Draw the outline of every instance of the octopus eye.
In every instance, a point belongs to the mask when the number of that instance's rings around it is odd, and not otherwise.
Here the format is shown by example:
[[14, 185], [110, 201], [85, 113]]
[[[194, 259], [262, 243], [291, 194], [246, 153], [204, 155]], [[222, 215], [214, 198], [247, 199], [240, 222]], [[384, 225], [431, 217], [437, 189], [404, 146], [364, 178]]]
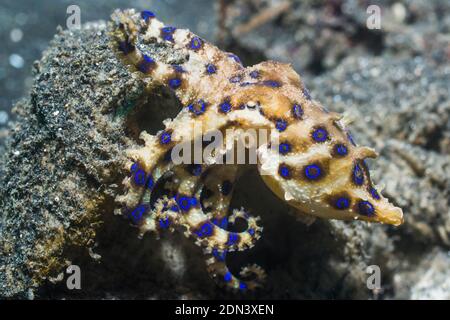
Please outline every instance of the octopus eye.
[[322, 177], [323, 173], [323, 171], [321, 167], [317, 164], [312, 164], [304, 167], [304, 173], [307, 179], [310, 180], [317, 180]]
[[366, 201], [361, 200], [358, 204], [358, 212], [362, 215], [370, 217], [374, 215], [375, 211], [375, 209], [373, 205], [368, 201]]

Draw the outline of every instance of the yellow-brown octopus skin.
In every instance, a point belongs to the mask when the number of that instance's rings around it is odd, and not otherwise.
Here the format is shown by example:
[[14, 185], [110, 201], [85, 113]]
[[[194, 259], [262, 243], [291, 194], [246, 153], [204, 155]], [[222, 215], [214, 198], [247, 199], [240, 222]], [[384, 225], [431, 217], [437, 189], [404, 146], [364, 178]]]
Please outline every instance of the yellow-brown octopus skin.
[[[281, 199], [298, 209], [298, 213], [327, 219], [360, 220], [397, 225], [403, 223], [403, 213], [378, 192], [371, 181], [365, 159], [377, 157], [375, 150], [355, 144], [340, 115], [326, 110], [319, 102], [312, 100], [299, 75], [287, 64], [270, 61], [244, 68], [236, 56], [222, 51], [187, 30], [166, 26], [149, 11], [138, 13], [133, 10], [117, 11], [113, 15], [112, 46], [120, 58], [148, 84], [148, 90], [161, 85], [171, 88], [184, 107], [174, 119], [164, 121], [165, 129], [154, 136], [142, 131], [140, 138], [146, 143], [141, 148], [126, 151], [130, 162], [125, 164], [132, 174], [124, 180], [126, 194], [116, 198], [121, 213], [128, 214], [143, 234], [148, 231], [157, 232], [179, 226], [184, 227], [186, 235], [194, 237], [208, 255], [208, 270], [230, 288], [254, 289], [265, 276], [263, 270], [256, 266], [244, 268], [241, 275], [256, 274], [256, 279], [248, 281], [241, 280], [230, 273], [225, 262], [226, 251], [241, 250], [251, 247], [263, 231], [255, 219], [242, 209], [235, 211], [227, 218], [233, 183], [239, 175], [240, 165], [199, 164], [189, 165], [176, 165], [166, 157], [177, 144], [193, 141], [215, 130], [236, 129], [267, 129], [270, 133], [270, 143], [258, 147], [259, 158], [258, 169], [267, 186]], [[186, 58], [181, 64], [167, 64], [148, 48], [152, 45], [162, 45]], [[165, 187], [169, 192], [151, 205], [150, 201], [155, 184], [169, 173], [173, 176]], [[236, 218], [247, 220], [247, 229], [239, 233], [227, 231], [228, 222], [233, 223]], [[200, 122], [202, 126], [200, 133], [195, 126]]]

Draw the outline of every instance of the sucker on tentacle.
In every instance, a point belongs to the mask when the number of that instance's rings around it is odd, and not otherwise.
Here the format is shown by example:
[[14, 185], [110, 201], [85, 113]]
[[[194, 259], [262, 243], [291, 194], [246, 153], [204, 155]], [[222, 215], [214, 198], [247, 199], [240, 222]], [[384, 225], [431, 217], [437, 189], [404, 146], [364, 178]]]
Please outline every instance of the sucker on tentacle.
[[[241, 209], [230, 212], [229, 207], [235, 183], [243, 167], [238, 164], [222, 164], [221, 160], [235, 152], [225, 144], [209, 151], [209, 145], [202, 145], [203, 159], [189, 164], [175, 163], [172, 151], [184, 144], [195, 144], [216, 132], [224, 134], [224, 141], [244, 140], [245, 130], [267, 130], [269, 140], [256, 148], [259, 157], [257, 166], [263, 180], [277, 196], [298, 210], [299, 214], [330, 219], [361, 220], [399, 225], [403, 220], [403, 212], [382, 196], [372, 183], [365, 158], [376, 158], [376, 152], [368, 147], [358, 146], [347, 128], [348, 118], [329, 111], [311, 97], [298, 74], [287, 64], [269, 61], [245, 68], [237, 56], [223, 51], [188, 31], [165, 25], [149, 11], [117, 10], [112, 16], [111, 33], [111, 46], [123, 62], [146, 83], [148, 92], [161, 85], [171, 89], [184, 107], [175, 118], [164, 121], [165, 128], [153, 136], [144, 131], [139, 134], [145, 145], [126, 151], [129, 162], [125, 165], [132, 175], [124, 179], [125, 194], [117, 197], [118, 212], [129, 216], [132, 222], [139, 227], [141, 236], [150, 230], [158, 235], [162, 231], [183, 228], [186, 236], [193, 237], [208, 255], [208, 271], [231, 288], [255, 289], [265, 277], [264, 270], [254, 266], [243, 269], [243, 277], [253, 273], [255, 279], [244, 281], [231, 274], [225, 263], [226, 252], [251, 248], [260, 237], [262, 230], [257, 219]], [[247, 221], [246, 229], [240, 232], [228, 232], [228, 224], [239, 218]], [[154, 190], [160, 188], [166, 191], [156, 200]], [[161, 186], [161, 181], [171, 174], [171, 179]]]

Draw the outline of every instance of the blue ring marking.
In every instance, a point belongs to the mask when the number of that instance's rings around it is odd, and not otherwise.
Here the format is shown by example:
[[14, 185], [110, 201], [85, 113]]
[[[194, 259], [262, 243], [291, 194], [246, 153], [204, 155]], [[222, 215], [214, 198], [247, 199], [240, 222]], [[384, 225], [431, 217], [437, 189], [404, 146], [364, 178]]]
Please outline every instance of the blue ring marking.
[[277, 130], [281, 132], [285, 130], [287, 127], [287, 123], [286, 121], [282, 119], [279, 119], [277, 120], [275, 125]]
[[139, 167], [137, 163], [133, 163], [130, 168], [130, 172], [133, 173], [135, 173], [138, 169]]
[[304, 173], [305, 171], [305, 176], [310, 180], [316, 180], [322, 176], [322, 170], [320, 166], [316, 164], [311, 164], [313, 165], [309, 165], [305, 166]]
[[255, 234], [255, 230], [253, 228], [249, 228], [251, 229], [248, 229], [248, 233], [252, 236]]
[[169, 218], [164, 219], [160, 218], [162, 219], [159, 219], [159, 224], [162, 229], [165, 229], [169, 227], [170, 226], [170, 222], [171, 222]]
[[376, 200], [380, 200], [381, 198], [378, 192], [375, 188], [371, 187], [369, 191], [372, 197]]
[[350, 200], [346, 197], [340, 197], [336, 199], [335, 204], [336, 208], [342, 210], [346, 209], [350, 207]]
[[232, 184], [229, 180], [224, 180], [221, 186], [221, 193], [226, 196], [230, 194], [232, 190], [233, 185]]
[[143, 215], [147, 210], [147, 206], [142, 204], [138, 206], [131, 212], [130, 217], [134, 224], [137, 224], [141, 219]]
[[198, 202], [198, 201], [195, 197], [191, 197], [190, 200], [190, 205], [193, 207], [197, 206]]
[[337, 144], [334, 149], [337, 155], [342, 156], [346, 156], [348, 154], [348, 150], [346, 146], [342, 144]]
[[175, 32], [176, 28], [177, 27], [168, 26], [166, 27], [161, 28], [161, 32], [165, 33], [166, 34], [172, 33]]
[[221, 252], [219, 252], [217, 248], [215, 248], [212, 250], [212, 254], [217, 260], [221, 261], [225, 261], [226, 255], [226, 250], [225, 250]]
[[228, 54], [228, 57], [232, 59], [236, 62], [241, 65], [243, 65], [241, 60], [237, 55], [233, 54], [229, 53], [231, 54]]
[[226, 113], [230, 112], [232, 107], [230, 102], [229, 101], [226, 101], [222, 102], [219, 106], [220, 110], [222, 113]]
[[147, 183], [147, 187], [148, 189], [152, 189], [153, 188], [155, 183], [154, 184], [154, 180], [151, 174], [149, 174]]
[[184, 66], [178, 65], [172, 65], [172, 67], [176, 73], [183, 73], [187, 71], [182, 67]]
[[273, 80], [265, 80], [261, 83], [265, 86], [271, 87], [274, 88], [278, 88], [282, 86], [280, 82]]
[[281, 177], [288, 179], [286, 178], [290, 178], [290, 171], [288, 167], [281, 165], [280, 166], [278, 171], [280, 175], [281, 176], [283, 176]]
[[148, 10], [145, 10], [141, 12], [141, 18], [144, 19], [147, 23], [148, 21], [148, 20], [155, 17], [156, 16], [153, 12]]
[[191, 39], [189, 46], [192, 50], [196, 50], [200, 49], [203, 45], [203, 43], [202, 39], [196, 36]]
[[211, 223], [207, 222], [201, 226], [200, 230], [199, 230], [194, 233], [198, 234], [196, 235], [202, 238], [204, 237], [208, 237], [212, 235], [214, 226]]
[[217, 69], [215, 65], [210, 63], [211, 64], [207, 64], [206, 67], [206, 71], [208, 74], [212, 74], [216, 73]]
[[237, 241], [238, 243], [239, 238], [238, 234], [234, 233], [229, 233], [229, 235], [228, 240], [226, 244], [231, 246], [235, 244]]
[[123, 52], [124, 54], [128, 54], [133, 51], [135, 50], [135, 46], [130, 43], [126, 41], [123, 41], [119, 43], [119, 50]]
[[279, 146], [279, 153], [283, 155], [284, 155], [290, 152], [291, 151], [291, 147], [290, 144], [286, 143], [281, 143]]
[[247, 285], [243, 282], [240, 282], [239, 287], [239, 289], [243, 291], [247, 289]]
[[306, 99], [308, 100], [312, 100], [309, 90], [305, 87], [302, 92]]
[[[188, 106], [189, 111], [193, 113], [198, 116], [199, 115], [203, 114], [206, 110], [207, 104], [204, 100], [201, 99], [196, 102], [198, 103], [193, 103]], [[197, 107], [198, 105], [199, 107], [199, 108]]]
[[228, 225], [228, 218], [226, 217], [221, 218], [223, 219], [219, 219], [215, 218], [211, 220], [212, 223], [219, 227], [223, 229], [226, 229]]
[[359, 164], [356, 164], [353, 169], [352, 175], [354, 183], [358, 185], [362, 185], [364, 182], [364, 174], [362, 169]]
[[140, 169], [139, 169], [135, 172], [134, 176], [134, 180], [135, 184], [141, 186], [145, 184], [146, 180], [146, 174], [144, 170]]
[[182, 82], [181, 79], [177, 78], [171, 78], [173, 79], [169, 79], [168, 84], [172, 89], [177, 89], [181, 86]]
[[256, 70], [252, 71], [249, 73], [249, 75], [250, 77], [254, 79], [258, 79], [260, 76], [260, 72]]
[[224, 217], [221, 221], [219, 225], [221, 228], [226, 229], [228, 226], [228, 218], [226, 217]]
[[170, 208], [170, 210], [175, 212], [179, 212], [179, 207], [176, 205], [172, 205]]
[[234, 76], [229, 79], [230, 83], [237, 83], [241, 81], [242, 80], [242, 76], [238, 75], [237, 75], [235, 76]]
[[163, 132], [160, 137], [160, 142], [163, 144], [167, 144], [171, 142], [171, 133], [169, 132]]
[[142, 72], [143, 73], [148, 73], [153, 68], [155, 64], [155, 60], [150, 57], [149, 56], [144, 54], [143, 56], [143, 60], [140, 61], [138, 65], [138, 70]]
[[188, 211], [189, 210], [191, 206], [191, 202], [189, 197], [183, 196], [184, 197], [180, 197], [176, 200], [179, 207], [180, 208], [184, 211]]
[[327, 140], [328, 138], [328, 133], [326, 129], [322, 128], [318, 128], [314, 130], [312, 134], [313, 139], [317, 142], [323, 142]]
[[161, 28], [161, 33], [163, 37], [163, 39], [167, 41], [174, 42], [173, 34], [177, 28], [168, 26], [169, 27], [165, 27]]
[[368, 201], [366, 201], [360, 200], [358, 204], [358, 210], [361, 215], [364, 215], [369, 217], [374, 215], [375, 211], [375, 209], [372, 204]]
[[224, 276], [224, 281], [226, 282], [230, 282], [232, 279], [232, 274], [228, 271]]
[[303, 117], [304, 113], [303, 108], [298, 104], [294, 104], [292, 108], [292, 113], [294, 118], [301, 119]]
[[170, 42], [174, 42], [174, 39], [172, 34], [165, 34], [164, 36], [163, 34], [163, 39]]

